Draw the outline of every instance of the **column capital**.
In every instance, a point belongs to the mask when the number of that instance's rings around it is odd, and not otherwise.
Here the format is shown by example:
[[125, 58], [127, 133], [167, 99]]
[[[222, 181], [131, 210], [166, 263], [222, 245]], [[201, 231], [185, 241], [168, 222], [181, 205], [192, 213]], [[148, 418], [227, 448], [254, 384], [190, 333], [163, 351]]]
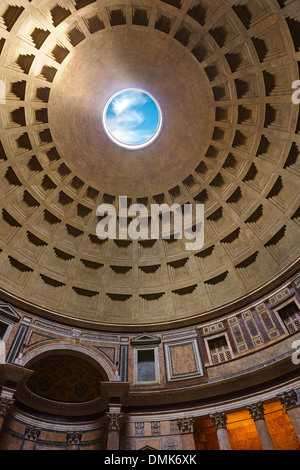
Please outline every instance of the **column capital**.
[[81, 432], [73, 431], [69, 431], [71, 432], [67, 432], [67, 444], [70, 445], [79, 445], [81, 442], [82, 437], [82, 433]]
[[181, 419], [177, 419], [177, 424], [180, 430], [181, 434], [189, 434], [193, 433], [194, 429], [194, 418], [183, 418]]
[[216, 429], [227, 429], [227, 415], [225, 411], [223, 412], [218, 412], [209, 415], [210, 418], [213, 422]]
[[30, 425], [28, 425], [25, 430], [25, 439], [32, 441], [36, 441], [38, 438], [41, 432], [41, 429], [38, 427]]
[[252, 419], [255, 421], [261, 420], [265, 420], [264, 406], [262, 402], [258, 402], [260, 403], [253, 404], [247, 407], [247, 409], [251, 415]]
[[121, 428], [124, 420], [124, 413], [121, 413], [107, 412], [106, 415], [108, 422], [108, 430], [111, 431], [120, 431]]
[[285, 409], [286, 411], [290, 409], [294, 408], [298, 406], [298, 399], [297, 394], [294, 389], [290, 391], [281, 393], [277, 397], [277, 398], [281, 403]]
[[8, 413], [10, 409], [14, 403], [15, 400], [13, 398], [1, 397], [0, 395], [0, 416], [5, 417]]

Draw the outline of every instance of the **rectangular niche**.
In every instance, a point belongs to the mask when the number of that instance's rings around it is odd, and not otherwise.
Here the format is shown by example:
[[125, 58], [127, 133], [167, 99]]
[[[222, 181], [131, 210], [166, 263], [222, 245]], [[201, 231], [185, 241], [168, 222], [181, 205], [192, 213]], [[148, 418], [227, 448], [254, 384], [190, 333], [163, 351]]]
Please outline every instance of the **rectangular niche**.
[[162, 313], [166, 311], [166, 304], [165, 293], [161, 293], [143, 294], [139, 296], [139, 302], [140, 312], [142, 316], [145, 320], [153, 321], [155, 319], [160, 321]]
[[238, 295], [241, 290], [241, 286], [236, 285], [236, 281], [235, 276], [232, 280], [232, 272], [230, 276], [228, 271], [221, 274], [217, 275], [210, 279], [205, 281], [204, 283], [207, 294], [212, 304], [216, 304], [217, 302], [224, 303], [232, 294]]
[[120, 321], [128, 320], [131, 314], [132, 310], [132, 296], [127, 294], [118, 294], [110, 293], [106, 294], [105, 303], [104, 307], [107, 314], [111, 315], [111, 319], [116, 320], [122, 320]]
[[249, 310], [247, 310], [241, 314], [241, 316], [243, 320], [254, 347], [258, 347], [263, 345], [264, 344], [264, 340], [261, 334], [258, 324], [257, 325], [256, 315], [255, 313]]
[[209, 225], [216, 235], [220, 235], [223, 232], [229, 230], [233, 222], [232, 221], [224, 210], [222, 206], [221, 206], [206, 218], [207, 222], [208, 226]]
[[249, 249], [249, 242], [248, 237], [246, 233], [242, 228], [239, 227], [232, 232], [223, 239], [221, 241], [221, 245], [227, 254], [231, 259], [239, 258], [240, 259], [243, 255], [247, 253]]
[[47, 268], [55, 274], [66, 276], [72, 269], [74, 263], [73, 263], [75, 258], [74, 256], [60, 250], [56, 248], [53, 248], [53, 250], [50, 255], [47, 264]]
[[81, 259], [80, 262], [77, 273], [78, 277], [78, 280], [79, 278], [81, 282], [84, 282], [95, 285], [99, 285], [101, 279], [103, 264], [89, 260]]
[[98, 258], [99, 256], [104, 257], [106, 252], [108, 240], [101, 240], [96, 236], [98, 235], [90, 234], [87, 238], [86, 243], [84, 249], [84, 254], [94, 256]]
[[[279, 337], [280, 336], [280, 332], [277, 327], [273, 319], [273, 316], [265, 304], [266, 303], [262, 303], [256, 306], [256, 308], [257, 315], [258, 315], [263, 326], [268, 336], [271, 341]], [[298, 314], [298, 327], [300, 330], [300, 314]], [[292, 315], [292, 321], [296, 320], [297, 324], [297, 319]], [[298, 307], [298, 311], [299, 313], [299, 309]]]
[[30, 261], [34, 259], [37, 264], [44, 253], [46, 246], [47, 248], [47, 243], [42, 240], [27, 230], [26, 236], [23, 237], [21, 245], [19, 239], [18, 247], [15, 252], [18, 253], [24, 258]]
[[150, 266], [143, 266], [139, 267], [139, 283], [141, 287], [157, 287], [161, 285], [162, 283], [162, 279], [161, 266], [159, 265], [152, 265]]
[[163, 243], [165, 250], [166, 256], [170, 256], [179, 254], [185, 251], [184, 248], [184, 243], [182, 239], [177, 239], [173, 237], [175, 236], [172, 236], [168, 239], [163, 239]]
[[131, 266], [110, 266], [110, 268], [108, 278], [108, 285], [111, 287], [131, 287], [132, 283], [132, 270]]
[[91, 34], [92, 34], [105, 28], [104, 22], [103, 21], [99, 14], [95, 12], [94, 14], [91, 14], [91, 16], [84, 18], [84, 20]]
[[167, 379], [170, 382], [181, 380], [198, 378], [203, 376], [204, 374], [197, 341], [197, 338], [184, 341], [180, 340], [164, 343], [164, 348], [166, 365]]
[[53, 200], [52, 203], [53, 207], [56, 209], [63, 215], [66, 213], [74, 201], [71, 197], [62, 191], [60, 191]]
[[169, 17], [165, 15], [160, 12], [158, 12], [155, 24], [155, 29], [159, 30], [167, 34], [170, 32], [174, 19]]
[[57, 306], [59, 304], [64, 291], [65, 284], [57, 280], [41, 274], [36, 280], [34, 284], [34, 288], [33, 289], [32, 294], [35, 300], [39, 300], [41, 302], [46, 302]]
[[3, 320], [0, 320], [0, 342], [4, 338], [8, 327], [9, 326], [1, 321]]
[[249, 349], [243, 332], [242, 325], [242, 320], [238, 317], [233, 317], [228, 319], [228, 323], [231, 334], [236, 348], [238, 353], [243, 353], [247, 351]]
[[21, 183], [19, 179], [14, 171], [10, 166], [7, 168], [3, 166], [3, 168], [1, 168], [0, 174], [2, 178], [1, 181], [0, 194], [5, 198], [10, 194], [17, 190], [17, 189], [21, 187]]
[[7, 256], [9, 261], [2, 266], [1, 273], [1, 277], [3, 281], [4, 279], [5, 284], [8, 288], [11, 286], [14, 288], [18, 288], [19, 292], [22, 292], [26, 285], [29, 281], [34, 270], [30, 268], [11, 256]]
[[183, 258], [185, 259], [180, 259], [169, 263], [167, 264], [170, 281], [172, 284], [178, 282], [184, 281], [188, 281], [191, 279], [192, 275], [190, 267], [188, 258]]
[[159, 351], [159, 345], [162, 339], [147, 334], [143, 334], [131, 340], [131, 344], [133, 347], [133, 385], [154, 385], [160, 383]]
[[279, 306], [274, 310], [277, 314], [284, 329], [288, 334], [293, 334], [300, 329], [300, 304], [294, 296]]
[[210, 365], [215, 365], [229, 361], [234, 357], [232, 349], [226, 332], [224, 334], [216, 336], [209, 338], [204, 338], [209, 358]]
[[202, 274], [206, 273], [213, 272], [219, 269], [223, 266], [225, 270], [224, 260], [223, 262], [225, 253], [220, 245], [215, 246], [213, 245], [209, 247], [194, 255], [197, 262], [198, 267], [201, 273]]
[[113, 242], [112, 257], [113, 259], [118, 260], [118, 259], [123, 260], [131, 260], [132, 256], [132, 242], [128, 240], [114, 240]]
[[144, 8], [136, 6], [133, 6], [133, 10], [132, 21], [133, 24], [141, 26], [148, 26], [150, 14], [150, 9], [148, 8]]
[[5, 243], [8, 244], [17, 233], [21, 227], [21, 224], [16, 220], [4, 209], [2, 209], [0, 220], [0, 240]]
[[154, 259], [159, 257], [159, 251], [158, 244], [157, 240], [143, 240], [138, 242], [138, 256], [140, 261]]
[[235, 266], [236, 272], [239, 277], [245, 286], [249, 288], [250, 287], [259, 284], [260, 280], [264, 278], [268, 269], [260, 270], [259, 267], [260, 266], [266, 265], [266, 259], [261, 253], [257, 251], [251, 255]]
[[75, 227], [68, 224], [67, 224], [64, 229], [60, 237], [60, 242], [71, 249], [78, 249], [78, 247], [82, 238], [84, 232]]
[[99, 298], [99, 292], [94, 291], [81, 288], [72, 286], [71, 294], [69, 299], [68, 308], [80, 315], [91, 313], [95, 314], [96, 309], [97, 311], [97, 306]]
[[196, 311], [199, 307], [198, 286], [196, 285], [183, 288], [172, 291], [172, 294], [176, 311]]
[[274, 218], [272, 213], [268, 210], [261, 204], [252, 214], [245, 222], [259, 239], [262, 239], [267, 236], [275, 230], [278, 225], [278, 219]]
[[116, 26], [126, 24], [126, 5], [120, 5], [119, 8], [111, 9], [107, 8], [107, 12], [111, 25], [112, 26]]
[[50, 238], [52, 238], [53, 235], [59, 225], [61, 221], [61, 220], [51, 213], [46, 209], [43, 212], [35, 222], [32, 226], [36, 229], [35, 230], [41, 233]]

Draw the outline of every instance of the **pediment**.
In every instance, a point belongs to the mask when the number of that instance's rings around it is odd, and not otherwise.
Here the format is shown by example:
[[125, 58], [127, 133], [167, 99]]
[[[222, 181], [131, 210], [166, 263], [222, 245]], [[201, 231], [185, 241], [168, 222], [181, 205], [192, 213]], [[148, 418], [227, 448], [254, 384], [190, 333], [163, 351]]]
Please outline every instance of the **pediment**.
[[16, 323], [20, 321], [21, 317], [14, 308], [9, 304], [0, 304], [0, 316], [3, 316], [13, 322]]
[[154, 448], [149, 446], [146, 446], [140, 449], [142, 451], [156, 451], [158, 450]]
[[161, 342], [161, 338], [157, 337], [158, 336], [151, 335], [147, 333], [144, 333], [132, 339], [131, 340], [131, 344], [135, 346], [136, 345], [156, 345], [160, 343]]

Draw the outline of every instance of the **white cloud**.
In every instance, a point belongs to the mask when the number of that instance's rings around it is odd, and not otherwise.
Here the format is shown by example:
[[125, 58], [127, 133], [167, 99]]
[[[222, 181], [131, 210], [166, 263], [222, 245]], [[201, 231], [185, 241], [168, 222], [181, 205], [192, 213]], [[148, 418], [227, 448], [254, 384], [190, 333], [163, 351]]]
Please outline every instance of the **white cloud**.
[[129, 92], [131, 91], [123, 93], [120, 97], [115, 98], [112, 103], [111, 113], [107, 116], [106, 123], [109, 130], [113, 137], [122, 142], [129, 144], [134, 144], [143, 142], [147, 140], [151, 137], [145, 128], [143, 129], [142, 125], [145, 120], [145, 117], [141, 108], [148, 100], [147, 96], [140, 92]]
[[127, 91], [129, 92], [124, 92], [120, 97], [116, 97], [113, 101], [112, 104], [113, 112], [117, 115], [118, 115], [127, 111], [128, 110], [132, 109], [134, 107], [142, 107], [148, 100], [147, 96], [141, 92], [137, 91]]

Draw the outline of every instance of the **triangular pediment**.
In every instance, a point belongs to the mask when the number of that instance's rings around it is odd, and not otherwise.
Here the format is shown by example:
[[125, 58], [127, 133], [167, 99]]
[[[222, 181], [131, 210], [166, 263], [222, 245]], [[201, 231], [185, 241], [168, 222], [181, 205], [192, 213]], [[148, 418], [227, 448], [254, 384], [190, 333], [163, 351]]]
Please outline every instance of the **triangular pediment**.
[[131, 342], [132, 345], [147, 345], [151, 344], [156, 345], [160, 343], [161, 341], [161, 339], [160, 338], [153, 335], [151, 335], [147, 333], [144, 333], [132, 339]]
[[139, 450], [143, 451], [154, 451], [158, 450], [154, 448], [147, 445], [147, 446], [144, 447]]
[[19, 322], [21, 318], [21, 317], [14, 308], [9, 304], [0, 304], [0, 315], [3, 316], [8, 319], [15, 323]]

